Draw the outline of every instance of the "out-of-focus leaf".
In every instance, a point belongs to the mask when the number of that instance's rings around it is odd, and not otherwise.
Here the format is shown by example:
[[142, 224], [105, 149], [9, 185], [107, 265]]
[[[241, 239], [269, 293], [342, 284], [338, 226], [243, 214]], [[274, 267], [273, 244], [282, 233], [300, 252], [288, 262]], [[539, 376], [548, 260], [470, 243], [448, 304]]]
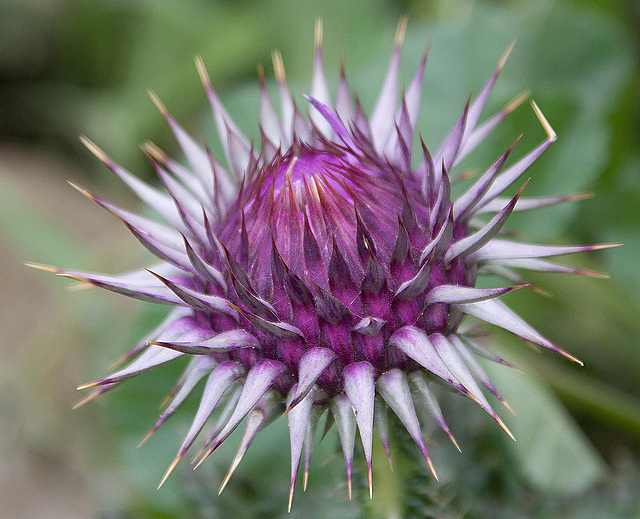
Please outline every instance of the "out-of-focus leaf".
[[547, 492], [562, 494], [576, 493], [587, 490], [599, 481], [605, 473], [604, 463], [565, 409], [554, 395], [533, 377], [499, 366], [489, 365], [488, 368], [491, 378], [518, 415], [517, 417], [504, 417], [518, 441], [513, 444], [507, 437], [505, 441], [513, 456], [518, 462], [523, 474], [534, 487]]

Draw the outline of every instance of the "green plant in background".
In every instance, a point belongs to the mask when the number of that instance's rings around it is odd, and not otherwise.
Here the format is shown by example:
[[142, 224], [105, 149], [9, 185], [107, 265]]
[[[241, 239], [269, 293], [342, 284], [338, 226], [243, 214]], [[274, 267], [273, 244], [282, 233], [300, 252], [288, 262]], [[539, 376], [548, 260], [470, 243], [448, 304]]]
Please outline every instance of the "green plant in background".
[[[465, 510], [468, 517], [505, 516], [632, 517], [638, 507], [632, 491], [638, 480], [634, 458], [619, 449], [625, 443], [615, 430], [638, 434], [638, 404], [623, 392], [634, 392], [638, 382], [632, 367], [637, 361], [636, 299], [610, 282], [590, 283], [555, 277], [550, 301], [513, 294], [510, 304], [549, 336], [587, 362], [583, 370], [575, 370], [550, 358], [515, 352], [504, 339], [492, 338], [491, 344], [500, 344], [500, 354], [524, 368], [529, 376], [484, 367], [519, 416], [507, 422], [519, 441], [511, 446], [466, 405], [445, 395], [440, 402], [464, 454], [456, 454], [422, 416], [428, 438], [438, 445], [428, 446], [443, 484], [436, 485], [425, 478], [424, 467], [415, 467], [416, 452], [406, 448], [400, 423], [391, 422], [394, 474], [388, 472], [374, 447], [374, 501], [362, 509], [364, 494], [352, 504], [343, 501], [347, 489], [331, 490], [343, 484], [344, 463], [335, 457], [336, 441], [329, 436], [314, 453], [313, 492], [297, 496], [293, 514], [306, 515], [453, 515]], [[509, 100], [511, 93], [530, 87], [561, 137], [531, 170], [533, 179], [526, 189], [534, 194], [598, 191], [606, 195], [563, 209], [551, 208], [537, 218], [511, 217], [512, 225], [535, 241], [626, 241], [628, 246], [600, 260], [589, 258], [571, 267], [623, 272], [631, 285], [636, 282], [632, 267], [637, 243], [632, 209], [637, 199], [637, 160], [620, 143], [628, 142], [633, 133], [623, 130], [635, 113], [620, 106], [633, 106], [628, 80], [632, 66], [628, 34], [604, 12], [559, 2], [536, 4], [502, 4], [499, 9], [485, 2], [447, 12], [430, 26], [413, 17], [403, 53], [404, 64], [419, 60], [428, 33], [434, 36], [419, 127], [429, 147], [435, 145], [454, 121], [448, 118], [471, 88], [479, 92], [476, 81], [492, 64], [496, 51], [517, 37], [516, 51], [496, 88], [490, 112]], [[287, 492], [287, 460], [279, 464], [269, 452], [288, 449], [286, 422], [278, 420], [257, 437], [232, 485], [216, 500], [214, 482], [222, 480], [241, 437], [232, 437], [214, 458], [194, 473], [184, 470], [158, 493], [150, 492], [171, 455], [166, 445], [178, 446], [174, 436], [189, 429], [185, 420], [196, 412], [197, 401], [184, 403], [191, 409], [176, 415], [168, 429], [135, 454], [128, 450], [154, 412], [148, 405], [156, 402], [167, 377], [175, 377], [180, 366], [163, 368], [144, 381], [131, 382], [105, 400], [112, 415], [102, 430], [114, 440], [108, 448], [111, 466], [134, 477], [137, 497], [102, 497], [104, 513], [114, 508], [140, 516], [174, 516], [283, 515], [282, 498]], [[505, 148], [522, 127], [529, 129], [517, 148], [534, 147], [543, 135], [535, 132], [530, 111], [517, 109], [492, 136], [489, 145], [477, 149], [469, 166], [491, 162], [496, 145]], [[20, 226], [31, 221], [22, 205], [8, 197], [3, 207], [3, 223], [16, 242], [29, 249], [28, 257], [50, 258], [59, 264], [64, 254], [51, 239], [43, 255]], [[352, 48], [345, 51], [351, 85], [356, 85], [365, 111], [371, 114], [376, 90], [367, 79], [372, 74], [382, 76], [385, 63], [375, 60], [364, 70]], [[220, 96], [242, 129], [253, 128], [259, 90], [243, 85]], [[130, 92], [156, 87], [170, 107], [180, 109], [185, 79], [166, 76], [164, 84], [150, 79], [140, 86], [129, 81]], [[138, 322], [107, 343], [101, 357], [114, 356], [126, 333], [131, 340], [158, 322], [159, 314], [138, 310]], [[542, 380], [547, 381], [563, 398], [608, 462], [607, 469]], [[95, 340], [114, 318], [106, 316], [80, 325]], [[354, 475], [356, 493], [366, 486], [366, 473], [356, 461]], [[300, 34], [275, 38], [264, 51], [287, 40], [300, 41]], [[199, 45], [187, 52], [180, 70], [189, 68], [189, 56], [203, 51]], [[614, 211], [604, 203], [622, 196], [626, 203]], [[122, 141], [139, 140], [149, 135], [142, 123], [136, 135]], [[108, 261], [94, 257], [94, 267], [113, 270]], [[536, 285], [547, 289], [549, 278], [531, 276]], [[115, 149], [94, 130], [93, 134], [111, 151]], [[114, 91], [111, 97], [126, 105], [129, 101]], [[228, 76], [213, 72], [216, 86]], [[593, 214], [601, 215], [597, 225], [586, 223]], [[409, 84], [411, 76], [401, 70], [401, 83]], [[293, 77], [293, 92], [306, 91]], [[368, 59], [384, 46], [363, 51]], [[165, 12], [178, 31], [181, 21]], [[326, 23], [333, 37], [332, 17], [325, 15]], [[113, 154], [126, 157], [122, 143]], [[294, 52], [283, 46], [286, 63]], [[149, 109], [137, 121], [151, 121]], [[288, 65], [289, 75], [304, 67]], [[267, 472], [275, 476], [265, 481], [258, 476]], [[250, 58], [244, 69], [252, 69], [255, 58]], [[74, 133], [88, 128], [79, 121]], [[446, 81], [451, 75], [462, 79], [456, 82]], [[598, 441], [607, 430], [608, 441]], [[307, 102], [296, 97], [298, 107]], [[101, 121], [110, 121], [108, 110]], [[497, 286], [495, 279], [483, 286]], [[608, 348], [616, 343], [616, 355]], [[276, 93], [278, 85], [267, 84]]]

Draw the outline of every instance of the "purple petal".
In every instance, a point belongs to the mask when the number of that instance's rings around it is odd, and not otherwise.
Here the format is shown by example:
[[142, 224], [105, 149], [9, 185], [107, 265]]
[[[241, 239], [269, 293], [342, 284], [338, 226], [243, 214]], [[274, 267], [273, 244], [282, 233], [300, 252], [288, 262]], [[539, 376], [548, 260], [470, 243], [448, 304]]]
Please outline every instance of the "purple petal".
[[[151, 91], [149, 93], [153, 101], [169, 125], [177, 140], [190, 167], [206, 186], [207, 181], [212, 178], [213, 174], [210, 161], [204, 149], [177, 123], [157, 97]], [[220, 182], [229, 197], [235, 190], [232, 183], [229, 178], [223, 178]], [[200, 60], [196, 60], [199, 71], [204, 70], [204, 66]], [[210, 83], [208, 83], [207, 93], [213, 92]]]
[[359, 430], [368, 471], [370, 498], [372, 498], [372, 476], [371, 467], [373, 432], [375, 385], [375, 371], [372, 365], [367, 362], [360, 362], [347, 365], [343, 371], [343, 379], [345, 391], [350, 403], [354, 410], [357, 424]]
[[[239, 145], [248, 154], [250, 146], [248, 141], [242, 134], [237, 126], [224, 108], [213, 88], [203, 62], [200, 58], [196, 58], [196, 65], [211, 105], [219, 137], [225, 153], [229, 162], [230, 152], [229, 145], [231, 132], [235, 135]], [[229, 179], [224, 179], [225, 190], [229, 189], [229, 186], [233, 185]]]
[[197, 412], [190, 428], [179, 450], [179, 456], [182, 457], [191, 446], [202, 429], [210, 415], [216, 408], [222, 396], [232, 383], [245, 374], [245, 370], [243, 366], [236, 362], [230, 361], [226, 361], [219, 364], [209, 376], [206, 383]]
[[557, 138], [555, 133], [536, 104], [532, 102], [536, 115], [547, 133], [548, 138], [512, 166], [499, 175], [494, 181], [492, 185], [476, 207], [479, 209], [485, 204], [492, 200], [506, 189], [526, 171], [537, 159]]
[[470, 350], [463, 342], [461, 339], [454, 334], [449, 336], [449, 341], [453, 344], [474, 377], [479, 382], [513, 413], [513, 411], [497, 390], [484, 369]]
[[610, 244], [579, 246], [560, 246], [538, 245], [534, 244], [513, 242], [500, 239], [493, 239], [481, 249], [476, 252], [469, 257], [469, 261], [505, 260], [535, 258], [554, 256], [604, 249], [619, 246], [616, 244]]
[[396, 108], [396, 101], [398, 77], [398, 67], [402, 45], [406, 29], [407, 19], [401, 17], [396, 34], [394, 51], [389, 65], [385, 80], [370, 119], [371, 133], [374, 145], [377, 150], [382, 150], [388, 136], [393, 129], [394, 115]]
[[180, 217], [173, 204], [170, 197], [147, 184], [111, 160], [102, 150], [86, 137], [81, 137], [82, 143], [102, 162], [127, 185], [139, 198], [153, 209], [168, 222], [175, 227], [181, 228], [183, 224]]
[[553, 344], [541, 335], [532, 327], [499, 300], [493, 299], [480, 302], [456, 305], [463, 312], [505, 329], [525, 339], [557, 352], [575, 362], [582, 364], [578, 359], [565, 352]]
[[526, 186], [526, 182], [511, 201], [481, 229], [475, 233], [459, 240], [450, 246], [445, 255], [445, 263], [449, 264], [457, 258], [463, 258], [480, 249], [490, 241], [501, 229], [513, 210], [522, 191]]
[[304, 469], [303, 490], [306, 490], [310, 464], [318, 424], [323, 411], [324, 411], [324, 406], [314, 405], [311, 410], [304, 440], [304, 449], [305, 453], [304, 458]]
[[152, 159], [153, 164], [157, 174], [164, 186], [166, 190], [174, 200], [179, 200], [181, 207], [193, 217], [195, 219], [201, 218], [202, 208], [205, 201], [199, 199], [190, 191], [186, 188], [171, 175], [158, 163]]
[[482, 142], [486, 139], [502, 120], [524, 102], [529, 96], [529, 92], [524, 92], [516, 97], [511, 101], [500, 111], [488, 119], [471, 132], [465, 139], [457, 156], [454, 166], [465, 158]]
[[222, 395], [234, 381], [244, 373], [244, 368], [238, 363], [228, 361], [219, 364], [209, 376], [202, 395], [198, 410], [190, 428], [176, 456], [164, 475], [158, 487], [159, 489], [164, 483], [191, 446], [201, 431], [210, 415], [216, 407]]
[[288, 405], [286, 413], [290, 412], [298, 403], [302, 401], [316, 382], [318, 378], [336, 358], [336, 354], [328, 348], [314, 347], [305, 352], [300, 359], [298, 366], [298, 381], [296, 394], [292, 400]]
[[198, 341], [192, 342], [175, 342], [159, 341], [149, 342], [152, 344], [173, 350], [194, 355], [208, 355], [233, 351], [245, 348], [257, 348], [261, 345], [257, 338], [245, 330], [240, 329], [236, 329], [219, 333], [213, 337]]
[[304, 398], [295, 408], [291, 409], [292, 404], [298, 389], [298, 385], [294, 385], [289, 395], [287, 403], [287, 408], [292, 410], [287, 415], [289, 430], [291, 450], [291, 480], [288, 507], [289, 513], [291, 509], [292, 499], [303, 447], [310, 421], [311, 410], [314, 402], [313, 394], [307, 393], [308, 397]]
[[469, 390], [469, 394], [505, 431], [515, 442], [515, 439], [502, 420], [497, 415], [488, 402], [480, 389], [464, 361], [456, 349], [446, 337], [438, 333], [434, 333], [430, 337], [439, 354], [445, 363]]
[[435, 255], [439, 255], [446, 250], [449, 246], [453, 233], [454, 220], [453, 217], [453, 210], [451, 210], [448, 219], [444, 222], [435, 238], [422, 250], [420, 258], [420, 264], [425, 263], [427, 259], [432, 253]]
[[449, 134], [445, 139], [433, 157], [433, 162], [435, 170], [435, 185], [439, 185], [442, 179], [444, 169], [450, 170], [459, 151], [466, 124], [466, 120], [468, 115], [469, 105], [468, 100], [461, 116], [456, 124]]
[[405, 427], [412, 438], [418, 446], [425, 458], [436, 480], [438, 479], [427, 451], [423, 436], [413, 403], [409, 386], [405, 374], [400, 370], [395, 368], [379, 376], [376, 383], [379, 393], [398, 417]]
[[349, 499], [351, 500], [352, 494], [352, 486], [351, 481], [352, 477], [353, 455], [355, 443], [356, 426], [356, 422], [350, 402], [346, 395], [339, 394], [331, 400], [331, 411], [334, 416], [341, 442], [347, 473]]
[[408, 300], [413, 299], [425, 291], [429, 282], [433, 261], [425, 261], [416, 275], [411, 279], [402, 283], [395, 292], [394, 299], [403, 300]]
[[368, 316], [360, 320], [352, 329], [352, 331], [365, 335], [372, 337], [378, 336], [381, 330], [385, 325], [387, 321], [374, 317]]
[[380, 396], [376, 396], [376, 400], [374, 410], [374, 424], [390, 464], [391, 466], [391, 461], [389, 445], [389, 437], [388, 414], [388, 406], [384, 400]]
[[[323, 37], [322, 30], [322, 20], [318, 18], [315, 25], [315, 54], [312, 87], [312, 95], [320, 103], [327, 106], [331, 104], [330, 96], [323, 65], [322, 50]], [[331, 138], [331, 127], [327, 124], [329, 121], [321, 117], [312, 111], [310, 114], [311, 121], [320, 131], [326, 137]]]
[[415, 129], [420, 108], [420, 101], [425, 68], [430, 48], [430, 42], [429, 42], [413, 79], [409, 87], [406, 92], [406, 106], [410, 121], [412, 131]]
[[468, 121], [465, 132], [464, 141], [468, 136], [474, 130], [493, 87], [511, 52], [515, 43], [515, 40], [505, 52], [499, 62], [493, 74], [476, 98], [471, 104], [469, 108]]
[[[290, 91], [287, 85], [284, 66], [282, 57], [279, 51], [272, 52], [272, 58], [275, 76], [279, 87], [280, 101], [282, 113], [282, 123], [285, 136], [287, 140], [287, 144], [291, 143], [293, 134], [294, 124], [294, 116], [296, 112], [295, 105]], [[300, 125], [296, 122], [296, 133], [302, 128], [306, 126], [306, 120], [304, 125]]]
[[355, 109], [349, 88], [346, 79], [344, 66], [344, 62], [341, 63], [340, 81], [335, 104], [335, 111], [342, 121], [345, 121], [347, 124], [355, 118]]
[[127, 275], [119, 276], [113, 276], [77, 271], [65, 270], [34, 264], [27, 264], [31, 267], [52, 272], [60, 276], [67, 277], [85, 283], [93, 285], [130, 297], [144, 301], [165, 304], [180, 305], [185, 304], [179, 299], [165, 286], [159, 284], [151, 278], [147, 281], [142, 281], [136, 278], [134, 281], [130, 281]]
[[[516, 143], [518, 142], [519, 137], [500, 158], [461, 196], [455, 200], [454, 207], [454, 219], [457, 220], [463, 219], [483, 197], [490, 187], [495, 178], [501, 170], [504, 164]], [[503, 204], [498, 207], [495, 211], [499, 211], [510, 201], [506, 200]]]
[[258, 70], [260, 84], [261, 94], [260, 123], [261, 127], [264, 131], [265, 136], [273, 143], [277, 146], [284, 146], [285, 140], [279, 117], [278, 116], [274, 108], [269, 95], [267, 91], [264, 79], [264, 73], [261, 66]]
[[519, 368], [481, 346], [473, 339], [465, 335], [455, 335], [458, 337], [470, 348], [479, 355], [499, 364], [509, 367], [518, 371], [522, 371]]
[[272, 392], [268, 391], [248, 414], [244, 432], [236, 455], [219, 489], [218, 495], [221, 494], [255, 437], [268, 420], [272, 411], [277, 404], [276, 397]]
[[450, 304], [459, 303], [469, 303], [481, 301], [497, 297], [517, 289], [522, 288], [522, 285], [513, 287], [498, 288], [492, 289], [483, 289], [454, 285], [438, 285], [431, 290], [427, 295], [425, 305], [440, 303]]
[[192, 360], [188, 366], [172, 392], [174, 395], [169, 404], [162, 413], [153, 427], [140, 444], [144, 443], [164, 422], [173, 415], [178, 408], [186, 399], [200, 380], [206, 375], [210, 373], [218, 364], [216, 360], [210, 357], [200, 357]]
[[[354, 148], [355, 146], [344, 124], [335, 112], [327, 106], [313, 97], [303, 94], [303, 97], [308, 100], [322, 117], [322, 121], [327, 128], [327, 132], [333, 130], [340, 139], [348, 146]], [[316, 114], [313, 110], [311, 113]]]
[[607, 275], [592, 271], [558, 264], [548, 261], [536, 258], [524, 258], [520, 259], [510, 259], [496, 260], [496, 265], [518, 268], [543, 272], [574, 274], [596, 277], [607, 278]]
[[190, 306], [201, 310], [207, 313], [214, 313], [229, 316], [238, 322], [238, 316], [228, 301], [224, 298], [216, 296], [204, 294], [177, 284], [155, 273], [150, 271], [155, 276], [170, 289], [173, 293]]
[[432, 344], [425, 331], [411, 325], [397, 329], [389, 340], [389, 345], [395, 347], [429, 371], [442, 379], [453, 387], [466, 394], [468, 391], [464, 386], [452, 373], [445, 364]]
[[[409, 381], [416, 391], [413, 393], [414, 397], [414, 401], [423, 404], [431, 415], [448, 436], [456, 448], [461, 452], [461, 450], [457, 442], [453, 436], [444, 418], [438, 402], [428, 387], [428, 383], [423, 373], [419, 372], [413, 372], [408, 375]], [[417, 395], [419, 400], [415, 399]]]
[[208, 190], [211, 182], [203, 182], [203, 179], [194, 176], [193, 172], [186, 168], [176, 161], [172, 159], [152, 142], [146, 141], [143, 146], [143, 151], [150, 157], [157, 162], [161, 164], [187, 187], [198, 199], [203, 201], [203, 203], [212, 200], [211, 195]]
[[200, 275], [205, 280], [213, 284], [225, 293], [227, 289], [227, 285], [220, 271], [213, 267], [200, 256], [193, 248], [188, 241], [186, 237], [183, 236], [184, 245], [187, 253], [187, 256], [196, 273]]
[[[593, 195], [586, 193], [588, 194], [581, 194], [557, 197], [537, 198], [520, 198], [513, 211], [520, 211], [534, 209], [568, 202], [584, 200], [591, 197]], [[475, 214], [480, 214], [499, 211], [509, 199], [498, 197], [493, 200], [483, 205], [481, 209], [475, 212]]]
[[238, 307], [230, 303], [229, 303], [234, 309], [241, 313], [255, 326], [267, 335], [276, 339], [283, 340], [304, 340], [305, 337], [302, 331], [298, 328], [285, 322], [273, 322], [244, 311]]
[[226, 425], [218, 435], [209, 451], [212, 452], [232, 433], [240, 422], [262, 397], [276, 379], [286, 371], [285, 365], [278, 361], [266, 359], [257, 363], [249, 372], [243, 386], [239, 401], [234, 411]]

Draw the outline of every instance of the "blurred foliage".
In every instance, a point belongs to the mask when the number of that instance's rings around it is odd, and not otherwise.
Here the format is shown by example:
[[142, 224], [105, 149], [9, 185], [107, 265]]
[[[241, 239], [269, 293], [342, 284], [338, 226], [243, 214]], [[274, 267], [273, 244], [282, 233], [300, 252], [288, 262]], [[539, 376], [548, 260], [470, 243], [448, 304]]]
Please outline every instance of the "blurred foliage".
[[[296, 0], [251, 0], [240, 4], [226, 0], [10, 0], [0, 4], [0, 139], [31, 157], [53, 150], [62, 164], [71, 160], [90, 185], [115, 194], [122, 190], [77, 143], [77, 135], [86, 133], [121, 163], [143, 176], [151, 172], [136, 144], [149, 139], [176, 153], [168, 129], [147, 98], [146, 89], [153, 89], [183, 125], [213, 144], [216, 136], [192, 59], [201, 54], [228, 110], [246, 132], [256, 138], [259, 101], [255, 69], [262, 62], [270, 78], [270, 53], [280, 48], [298, 105], [303, 107], [311, 70], [313, 20], [324, 18], [326, 67], [335, 93], [341, 55], [345, 59], [348, 79], [369, 113], [388, 62], [395, 25], [403, 12], [411, 16], [402, 61], [402, 79], [408, 83], [430, 36], [433, 40], [419, 125], [427, 145], [435, 147], [458, 116], [471, 89], [477, 93], [512, 39], [518, 42], [491, 98], [487, 114], [499, 108], [519, 93], [529, 89], [559, 135], [558, 141], [532, 168], [528, 193], [551, 195], [592, 192], [596, 197], [576, 204], [513, 217], [510, 227], [538, 242], [624, 242], [622, 248], [566, 259], [573, 265], [611, 273], [611, 280], [532, 275], [530, 280], [554, 297], [522, 292], [509, 296], [509, 304], [555, 342], [586, 361], [581, 369], [551, 355], [537, 355], [501, 333], [491, 340], [529, 375], [493, 368], [496, 383], [519, 414], [508, 421], [519, 441], [513, 445], [490, 419], [461, 399], [444, 397], [444, 412], [464, 452], [459, 455], [438, 430], [426, 431], [443, 484], [433, 482], [401, 427], [394, 427], [393, 473], [387, 469], [384, 454], [377, 451], [374, 501], [367, 501], [364, 468], [359, 458], [354, 502], [346, 501], [344, 466], [331, 433], [315, 450], [308, 492], [296, 491], [291, 517], [525, 517], [610, 518], [639, 516], [640, 439], [640, 274], [640, 210], [640, 9], [635, 1], [572, 0], [513, 1], [375, 0], [311, 2]], [[289, 474], [287, 423], [280, 419], [259, 435], [223, 495], [216, 497], [217, 487], [233, 456], [237, 433], [196, 473], [185, 462], [159, 493], [154, 488], [176, 451], [198, 402], [194, 398], [138, 452], [134, 447], [157, 416], [157, 405], [180, 372], [180, 360], [121, 387], [72, 415], [58, 410], [72, 405], [70, 386], [57, 398], [46, 393], [72, 361], [74, 377], [96, 377], [160, 318], [164, 310], [97, 293], [60, 294], [60, 283], [39, 279], [34, 301], [46, 293], [48, 318], [21, 343], [25, 358], [1, 370], [0, 385], [20, 392], [19, 403], [1, 402], [22, 419], [11, 422], [11, 439], [56, 460], [71, 457], [87, 477], [91, 505], [101, 518], [284, 517]], [[143, 256], [123, 233], [88, 237], [42, 207], [24, 178], [0, 164], [0, 222], [11, 253], [22, 259], [107, 271], [138, 264]], [[521, 156], [545, 136], [530, 109], [524, 104], [462, 166], [472, 168], [487, 166], [524, 130], [513, 156]], [[65, 167], [44, 167], [39, 183], [63, 183]]]

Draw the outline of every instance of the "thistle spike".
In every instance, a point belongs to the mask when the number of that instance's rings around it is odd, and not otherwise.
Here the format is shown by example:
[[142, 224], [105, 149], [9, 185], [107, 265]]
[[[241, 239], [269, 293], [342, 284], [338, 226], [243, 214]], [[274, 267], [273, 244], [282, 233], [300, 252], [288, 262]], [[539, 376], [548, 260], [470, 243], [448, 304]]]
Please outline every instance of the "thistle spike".
[[336, 102], [335, 104], [337, 116], [347, 125], [355, 118], [355, 108], [346, 79], [344, 61], [342, 58], [341, 62], [340, 73], [340, 82], [336, 98]]
[[363, 447], [368, 473], [370, 498], [372, 499], [372, 468], [371, 464], [372, 456], [373, 427], [374, 415], [375, 381], [375, 371], [372, 365], [367, 362], [360, 362], [350, 364], [343, 369], [343, 377], [346, 394], [353, 408]]
[[[287, 409], [292, 411], [288, 413], [288, 419], [291, 448], [291, 480], [288, 504], [288, 512], [290, 512], [293, 498], [293, 494], [306, 433], [310, 422], [310, 418], [312, 407], [314, 402], [314, 398], [312, 393], [305, 396], [298, 406], [292, 409], [292, 403], [297, 393], [298, 386], [294, 386], [289, 395], [287, 402], [288, 404]], [[305, 479], [305, 489], [306, 487], [306, 477]]]
[[226, 425], [218, 435], [209, 451], [205, 456], [205, 460], [233, 431], [241, 421], [265, 393], [273, 383], [275, 379], [284, 373], [286, 368], [281, 362], [270, 360], [262, 360], [251, 369], [243, 386], [242, 392], [236, 408], [230, 418]]
[[393, 127], [393, 118], [396, 107], [396, 95], [398, 79], [398, 69], [401, 50], [406, 30], [407, 22], [407, 17], [402, 17], [399, 22], [396, 33], [394, 49], [388, 69], [387, 74], [371, 117], [371, 127], [373, 144], [377, 150], [382, 150], [386, 140]]
[[338, 395], [331, 400], [331, 411], [338, 429], [343, 451], [347, 473], [348, 490], [349, 500], [352, 500], [352, 476], [353, 454], [355, 442], [356, 426], [356, 421], [347, 396], [343, 395]]
[[429, 388], [423, 373], [418, 372], [414, 372], [409, 375], [409, 380], [412, 386], [417, 390], [416, 392], [420, 397], [423, 403], [426, 407], [428, 411], [447, 435], [453, 444], [459, 452], [462, 452], [458, 444], [450, 430], [443, 416], [439, 405]]
[[[323, 37], [323, 24], [321, 18], [317, 18], [315, 25], [315, 53], [314, 68], [312, 86], [312, 96], [324, 105], [331, 105], [331, 100], [324, 70], [322, 53]], [[328, 123], [323, 117], [319, 117], [318, 113], [311, 111], [310, 116], [311, 120], [324, 136], [331, 137], [331, 128]]]
[[257, 434], [266, 422], [270, 410], [274, 403], [266, 396], [249, 412], [245, 428], [238, 451], [232, 463], [219, 488], [218, 495], [222, 493], [236, 469], [240, 463], [249, 447]]
[[312, 389], [318, 378], [336, 358], [335, 352], [326, 348], [316, 347], [309, 350], [303, 354], [299, 362], [298, 383], [291, 399], [284, 414], [286, 415], [304, 399]]
[[406, 376], [403, 372], [395, 368], [379, 376], [376, 383], [379, 392], [384, 399], [401, 421], [424, 456], [435, 479], [439, 480], [427, 451], [413, 403]]

